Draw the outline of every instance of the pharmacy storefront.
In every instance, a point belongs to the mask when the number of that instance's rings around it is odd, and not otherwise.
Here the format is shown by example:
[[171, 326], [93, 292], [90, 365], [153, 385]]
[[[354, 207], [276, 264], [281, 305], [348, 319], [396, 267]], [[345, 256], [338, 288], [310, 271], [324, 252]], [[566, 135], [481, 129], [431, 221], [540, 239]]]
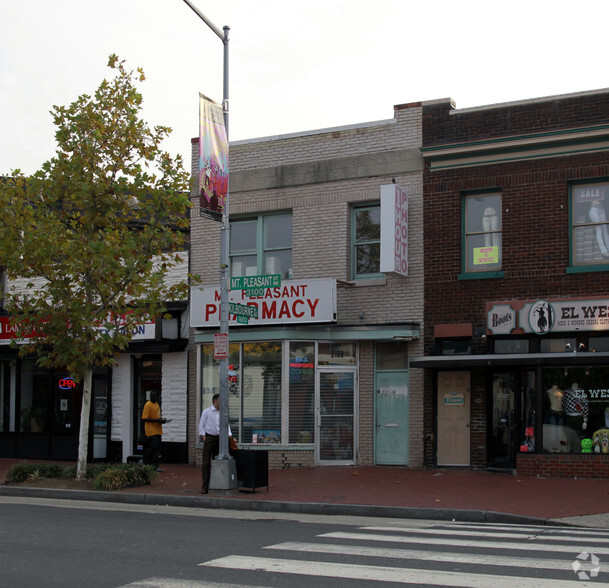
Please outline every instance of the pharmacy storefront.
[[[271, 467], [289, 467], [319, 465], [348, 465], [357, 463], [359, 449], [360, 397], [360, 369], [379, 337], [391, 339], [393, 335], [378, 328], [337, 326], [336, 280], [332, 279], [287, 280], [278, 287], [266, 288], [257, 296], [251, 296], [243, 290], [230, 290], [230, 303], [255, 307], [258, 318], [249, 318], [246, 325], [235, 315], [230, 316], [229, 343], [229, 420], [232, 432], [241, 447], [268, 450]], [[197, 345], [197, 414], [210, 405], [213, 394], [219, 392], [219, 362], [214, 359], [214, 336], [218, 331], [220, 319], [220, 292], [217, 286], [191, 291], [191, 325], [195, 330], [194, 340]], [[398, 371], [403, 379], [406, 360]], [[398, 327], [387, 327], [388, 332]]]

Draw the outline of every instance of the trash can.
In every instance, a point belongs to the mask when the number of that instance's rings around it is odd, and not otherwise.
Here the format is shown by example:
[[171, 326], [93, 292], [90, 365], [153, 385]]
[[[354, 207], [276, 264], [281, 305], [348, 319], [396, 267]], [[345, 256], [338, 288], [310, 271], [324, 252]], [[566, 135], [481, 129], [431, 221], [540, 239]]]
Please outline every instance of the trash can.
[[237, 476], [239, 484], [239, 490], [244, 492], [249, 491], [255, 493], [256, 488], [266, 486], [268, 491], [268, 450], [249, 450], [241, 449], [234, 452], [234, 457], [236, 462]]

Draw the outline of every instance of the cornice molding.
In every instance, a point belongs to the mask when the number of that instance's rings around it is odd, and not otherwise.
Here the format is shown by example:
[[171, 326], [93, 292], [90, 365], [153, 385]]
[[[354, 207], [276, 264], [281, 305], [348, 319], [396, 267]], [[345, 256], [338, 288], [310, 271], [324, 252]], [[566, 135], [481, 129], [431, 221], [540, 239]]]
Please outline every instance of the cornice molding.
[[537, 159], [603, 151], [609, 151], [609, 125], [599, 125], [591, 127], [566, 129], [549, 132], [488, 139], [472, 142], [425, 147], [421, 150], [425, 161], [429, 162], [431, 171], [497, 164], [533, 159]]

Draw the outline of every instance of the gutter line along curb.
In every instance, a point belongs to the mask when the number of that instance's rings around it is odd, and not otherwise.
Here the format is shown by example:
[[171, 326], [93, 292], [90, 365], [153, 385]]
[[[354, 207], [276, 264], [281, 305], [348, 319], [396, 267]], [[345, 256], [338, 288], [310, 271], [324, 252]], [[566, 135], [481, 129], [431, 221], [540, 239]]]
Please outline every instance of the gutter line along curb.
[[517, 524], [530, 524], [544, 526], [557, 526], [560, 524], [548, 519], [491, 511], [481, 511], [462, 509], [419, 508], [411, 507], [298, 502], [259, 500], [248, 500], [217, 497], [179, 496], [156, 494], [146, 494], [77, 490], [34, 488], [0, 485], [0, 496], [9, 496], [73, 500], [145, 505], [236, 510], [259, 512], [276, 512], [283, 513], [393, 518], [402, 519], [418, 519], [463, 522]]

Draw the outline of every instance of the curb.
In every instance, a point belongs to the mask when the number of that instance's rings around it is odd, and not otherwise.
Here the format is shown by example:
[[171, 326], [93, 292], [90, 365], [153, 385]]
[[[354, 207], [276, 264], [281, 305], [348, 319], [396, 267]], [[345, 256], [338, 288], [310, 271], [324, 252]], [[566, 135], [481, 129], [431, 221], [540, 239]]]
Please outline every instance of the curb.
[[418, 508], [393, 506], [311, 503], [280, 501], [263, 501], [232, 499], [210, 496], [203, 497], [159, 495], [81, 490], [48, 489], [40, 488], [27, 488], [16, 486], [0, 486], [0, 496], [8, 496], [44, 498], [158, 506], [221, 509], [259, 512], [368, 517], [378, 517], [404, 519], [418, 519], [459, 522], [517, 524], [530, 524], [540, 526], [574, 526], [567, 523], [558, 523], [548, 519], [490, 511], [483, 511], [452, 509]]

